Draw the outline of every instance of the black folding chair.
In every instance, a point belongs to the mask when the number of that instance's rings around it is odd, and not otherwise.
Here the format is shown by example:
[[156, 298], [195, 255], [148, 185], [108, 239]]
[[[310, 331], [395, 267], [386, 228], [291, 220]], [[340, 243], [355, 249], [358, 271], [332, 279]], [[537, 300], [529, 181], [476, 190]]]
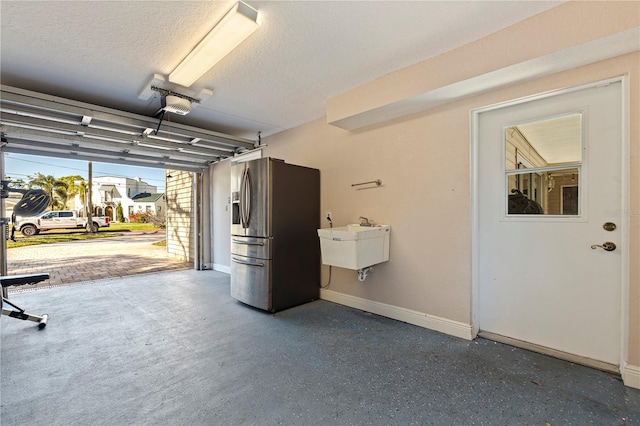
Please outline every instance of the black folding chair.
[[[4, 297], [6, 287], [32, 284], [36, 284], [42, 281], [49, 279], [49, 273], [40, 273], [38, 274], [29, 274], [5, 276], [0, 276], [0, 281], [3, 291], [2, 303], [0, 304], [1, 310], [1, 314], [14, 318], [36, 322], [38, 323], [39, 329], [43, 329], [46, 325], [48, 320], [48, 315], [44, 314], [40, 316], [29, 314], [23, 309], [8, 300], [8, 298]], [[8, 309], [4, 309], [5, 304], [9, 305], [15, 310]]]
[[[25, 310], [14, 304], [8, 300], [6, 287], [33, 284], [49, 279], [49, 273], [40, 273], [36, 274], [29, 274], [5, 276], [0, 276], [0, 281], [2, 288], [1, 314], [14, 318], [37, 322], [40, 329], [46, 327], [48, 317], [47, 313], [40, 316], [28, 314]], [[0, 180], [0, 202], [4, 203], [4, 198], [7, 198], [10, 192], [22, 193], [22, 197], [14, 207], [13, 212], [12, 226], [15, 226], [15, 216], [29, 216], [36, 215], [44, 211], [49, 204], [50, 197], [43, 189], [32, 189], [10, 188], [9, 185], [10, 181], [4, 180]], [[8, 231], [7, 224], [7, 219], [0, 217], [0, 228], [5, 231]], [[8, 232], [0, 232], [0, 238], [9, 239]], [[14, 310], [4, 309], [5, 303], [15, 309]], [[6, 257], [6, 247], [2, 246], [2, 255]]]

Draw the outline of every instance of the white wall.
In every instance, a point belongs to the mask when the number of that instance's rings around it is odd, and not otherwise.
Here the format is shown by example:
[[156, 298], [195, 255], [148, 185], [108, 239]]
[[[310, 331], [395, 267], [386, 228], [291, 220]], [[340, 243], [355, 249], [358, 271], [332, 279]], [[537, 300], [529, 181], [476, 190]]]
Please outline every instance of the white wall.
[[222, 272], [230, 273], [230, 236], [231, 228], [230, 223], [231, 219], [230, 212], [231, 209], [229, 200], [230, 194], [230, 161], [226, 160], [211, 166], [211, 197], [214, 208], [212, 212], [212, 240], [211, 244], [213, 251], [213, 268]]
[[[552, 76], [539, 80], [449, 104], [367, 130], [350, 132], [327, 125], [324, 118], [268, 138], [265, 155], [284, 159], [288, 162], [321, 169], [321, 217], [324, 224], [324, 212], [333, 211], [334, 227], [355, 222], [359, 216], [366, 216], [377, 222], [391, 225], [390, 261], [375, 267], [375, 272], [363, 283], [358, 282], [353, 271], [334, 268], [331, 290], [340, 294], [358, 298], [461, 324], [471, 324], [471, 233], [469, 113], [471, 109], [529, 95], [631, 72], [632, 86], [637, 88], [639, 55], [635, 53]], [[640, 365], [639, 338], [640, 310], [637, 262], [632, 262], [630, 300], [630, 363]], [[225, 250], [215, 263], [228, 262], [228, 217], [222, 197], [215, 195], [221, 201], [213, 213], [225, 219], [214, 223], [215, 250]], [[632, 182], [638, 181], [639, 161], [638, 125], [634, 122], [632, 133]], [[380, 187], [360, 190], [352, 188], [351, 184], [380, 178], [384, 184]], [[214, 169], [221, 181], [228, 173], [228, 165], [219, 162]], [[636, 94], [633, 99], [632, 117], [638, 112], [638, 98]], [[637, 237], [633, 242], [632, 259], [638, 259]], [[638, 211], [638, 188], [633, 193], [634, 211]], [[637, 234], [639, 218], [631, 217], [633, 232]], [[227, 196], [228, 186], [225, 180], [219, 189]], [[327, 267], [323, 267], [323, 283], [328, 280]]]
[[[622, 75], [629, 75], [631, 185], [630, 192], [630, 212], [640, 212], [640, 187], [634, 184], [640, 181], [640, 74], [640, 54], [636, 52], [452, 102], [419, 113], [351, 132], [331, 126], [323, 118], [267, 138], [264, 155], [283, 159], [288, 162], [321, 169], [321, 220], [325, 227], [324, 215], [328, 210], [333, 213], [334, 227], [355, 222], [360, 215], [391, 226], [390, 261], [375, 267], [375, 272], [363, 283], [357, 281], [354, 271], [334, 268], [330, 296], [362, 302], [397, 317], [426, 318], [424, 325], [455, 334], [471, 326], [472, 291], [471, 286], [470, 110], [488, 105]], [[618, 30], [623, 31], [640, 22], [639, 4], [635, 2], [615, 3], [572, 2], [532, 18], [533, 28], [545, 28], [544, 37], [539, 37], [539, 31], [522, 32], [523, 25], [505, 30], [456, 53], [460, 61], [446, 60], [446, 68], [439, 68], [440, 58], [402, 70], [400, 74], [363, 84], [366, 94], [357, 89], [332, 99], [332, 105], [344, 116], [374, 109], [386, 100], [392, 102], [397, 99], [394, 88], [404, 96], [415, 95], [423, 81], [466, 67], [470, 58], [483, 63], [473, 65], [478, 69], [494, 70], [495, 50], [499, 48], [505, 62], [512, 55], [522, 61], [554, 51], [555, 46], [568, 47]], [[640, 215], [629, 216], [630, 259], [628, 302], [629, 328], [627, 332], [629, 371], [637, 371], [640, 383], [640, 318]], [[228, 265], [228, 221], [214, 222], [214, 250], [227, 250], [215, 258], [217, 263]], [[214, 188], [214, 217], [226, 218], [225, 205], [218, 190], [228, 193], [227, 184]], [[356, 190], [351, 184], [381, 178], [383, 186]], [[214, 173], [224, 179], [229, 167], [224, 162], [214, 165]], [[536, 40], [531, 50], [519, 41], [523, 37]], [[603, 29], [584, 26], [585, 22], [601, 23]], [[323, 267], [322, 283], [328, 281], [328, 267]], [[566, 20], [568, 14], [580, 18]]]

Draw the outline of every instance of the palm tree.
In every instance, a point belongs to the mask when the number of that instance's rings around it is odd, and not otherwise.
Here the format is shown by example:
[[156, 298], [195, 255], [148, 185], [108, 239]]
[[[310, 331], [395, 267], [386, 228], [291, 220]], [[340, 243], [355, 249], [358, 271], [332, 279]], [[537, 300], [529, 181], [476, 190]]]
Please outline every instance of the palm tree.
[[10, 187], [20, 189], [25, 188], [27, 187], [27, 183], [21, 178], [13, 180], [8, 175], [6, 178], [9, 182], [10, 180]]
[[46, 176], [41, 173], [37, 173], [35, 177], [29, 176], [28, 188], [39, 188], [46, 192], [51, 198], [49, 205], [52, 210], [60, 210], [66, 207], [68, 184], [62, 180], [58, 179], [51, 175]]
[[87, 187], [87, 183], [84, 178], [79, 175], [73, 175], [71, 176], [64, 176], [58, 179], [61, 181], [64, 181], [67, 185], [67, 201], [73, 200], [77, 194], [78, 196], [84, 212], [84, 206], [85, 206]]

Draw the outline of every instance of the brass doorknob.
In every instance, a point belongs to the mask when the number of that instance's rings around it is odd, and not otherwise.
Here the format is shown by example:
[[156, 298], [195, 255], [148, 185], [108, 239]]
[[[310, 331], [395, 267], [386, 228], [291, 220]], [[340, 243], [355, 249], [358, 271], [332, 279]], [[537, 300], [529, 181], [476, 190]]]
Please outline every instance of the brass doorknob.
[[596, 245], [598, 244], [591, 245], [591, 249], [595, 249], [599, 247], [605, 250], [606, 251], [614, 251], [617, 247], [615, 243], [611, 242], [606, 242], [601, 245]]

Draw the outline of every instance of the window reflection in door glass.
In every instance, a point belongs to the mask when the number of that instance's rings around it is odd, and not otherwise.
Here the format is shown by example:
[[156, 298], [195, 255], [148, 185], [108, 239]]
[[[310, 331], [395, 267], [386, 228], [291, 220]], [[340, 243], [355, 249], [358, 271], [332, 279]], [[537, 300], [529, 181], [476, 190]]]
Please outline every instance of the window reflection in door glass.
[[579, 215], [579, 190], [580, 173], [578, 167], [569, 169], [551, 170], [541, 172], [512, 174], [508, 176], [508, 214], [515, 214], [575, 215]]
[[582, 119], [581, 114], [570, 114], [562, 117], [521, 124], [505, 128], [505, 168], [507, 187], [507, 213], [517, 215], [569, 215], [574, 216], [580, 214], [580, 183], [582, 160]]

